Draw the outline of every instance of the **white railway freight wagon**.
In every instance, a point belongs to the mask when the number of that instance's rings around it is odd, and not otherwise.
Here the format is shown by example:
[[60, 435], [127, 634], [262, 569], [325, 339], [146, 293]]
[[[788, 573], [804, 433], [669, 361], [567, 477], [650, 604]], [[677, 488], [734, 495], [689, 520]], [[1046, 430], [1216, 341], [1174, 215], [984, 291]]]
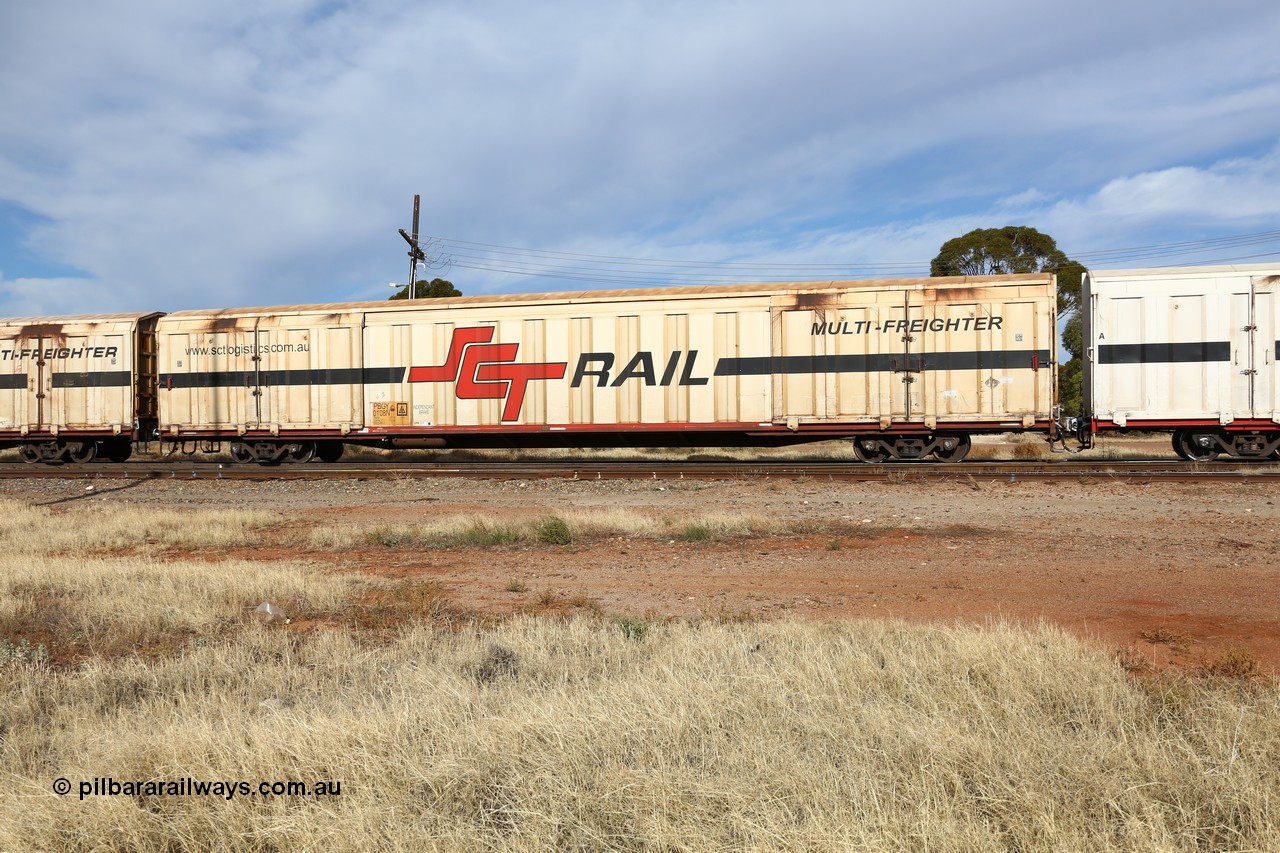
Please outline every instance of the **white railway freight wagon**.
[[378, 446], [569, 446], [778, 445], [850, 437], [861, 458], [962, 458], [974, 432], [1053, 431], [1055, 413], [1056, 287], [1052, 275], [1035, 275], [672, 288], [178, 312], [158, 321], [160, 437], [174, 443], [229, 441], [236, 459], [267, 463], [339, 456], [344, 442]]
[[1094, 431], [1127, 429], [1172, 431], [1174, 450], [1186, 459], [1209, 460], [1224, 452], [1242, 456], [1280, 456], [1280, 417], [1276, 361], [1280, 354], [1280, 266], [1270, 265], [1090, 271], [1085, 275], [1082, 288], [1087, 365], [1084, 389], [1088, 426]]
[[23, 318], [0, 320], [0, 447], [17, 447], [26, 461], [92, 461], [99, 453], [115, 462], [129, 457], [133, 442], [156, 431], [155, 361], [155, 323], [158, 312], [93, 316]]

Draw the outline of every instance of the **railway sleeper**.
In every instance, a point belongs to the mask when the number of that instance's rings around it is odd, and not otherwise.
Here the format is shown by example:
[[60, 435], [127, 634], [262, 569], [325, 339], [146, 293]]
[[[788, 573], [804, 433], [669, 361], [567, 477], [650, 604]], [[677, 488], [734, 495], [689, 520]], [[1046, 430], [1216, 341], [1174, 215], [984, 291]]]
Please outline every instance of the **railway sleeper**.
[[944, 462], [958, 462], [966, 456], [972, 446], [970, 436], [962, 434], [939, 434], [923, 436], [862, 435], [853, 440], [854, 452], [862, 462], [876, 463], [894, 460], [917, 460], [931, 457]]

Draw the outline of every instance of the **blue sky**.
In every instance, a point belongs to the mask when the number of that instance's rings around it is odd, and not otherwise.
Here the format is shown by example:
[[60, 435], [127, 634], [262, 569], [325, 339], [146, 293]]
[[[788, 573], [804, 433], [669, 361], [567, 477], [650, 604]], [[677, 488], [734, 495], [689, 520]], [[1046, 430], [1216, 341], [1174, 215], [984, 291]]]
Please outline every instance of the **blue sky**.
[[[1074, 4], [774, 2], [308, 2], [181, 4], [160, 0], [3, 4], [0, 25], [0, 316], [381, 299], [408, 276], [408, 261], [397, 229], [409, 225], [413, 193], [423, 194], [423, 228], [441, 265], [422, 274], [449, 278], [468, 294], [593, 288], [635, 283], [891, 276], [923, 273], [942, 242], [976, 227], [1026, 224], [1055, 236], [1066, 253], [1103, 267], [1280, 258], [1280, 5], [1273, 2], [1078, 2]], [[1103, 251], [1233, 237], [1267, 235], [1238, 242], [1108, 256]]]

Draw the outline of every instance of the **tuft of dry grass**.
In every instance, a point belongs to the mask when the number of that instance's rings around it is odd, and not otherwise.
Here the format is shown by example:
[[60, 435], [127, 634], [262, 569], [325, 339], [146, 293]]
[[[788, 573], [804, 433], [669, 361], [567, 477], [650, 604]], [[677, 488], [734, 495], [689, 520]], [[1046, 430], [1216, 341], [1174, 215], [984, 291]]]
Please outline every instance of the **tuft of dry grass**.
[[1203, 674], [1212, 677], [1232, 679], [1250, 679], [1258, 676], [1260, 671], [1258, 660], [1252, 652], [1246, 648], [1240, 647], [1231, 647], [1224, 650], [1220, 654], [1205, 661], [1201, 667]]
[[1164, 644], [1175, 650], [1182, 651], [1195, 642], [1193, 638], [1187, 635], [1179, 633], [1162, 626], [1154, 629], [1140, 631], [1140, 636], [1147, 642], [1153, 644]]

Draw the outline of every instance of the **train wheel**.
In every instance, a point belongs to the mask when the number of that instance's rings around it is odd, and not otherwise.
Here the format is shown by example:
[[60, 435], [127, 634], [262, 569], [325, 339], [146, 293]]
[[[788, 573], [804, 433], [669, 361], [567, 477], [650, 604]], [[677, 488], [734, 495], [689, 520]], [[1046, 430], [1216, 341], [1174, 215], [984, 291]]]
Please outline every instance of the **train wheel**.
[[866, 438], [853, 440], [853, 448], [855, 453], [862, 462], [869, 463], [879, 463], [884, 462], [890, 458], [890, 452], [884, 448], [878, 438]]
[[[972, 446], [970, 437], [966, 434], [955, 436], [946, 436], [941, 439], [941, 445], [933, 454], [939, 461], [951, 463], [961, 461], [966, 457]], [[955, 445], [948, 447], [953, 441]]]
[[68, 443], [66, 451], [66, 456], [72, 461], [79, 464], [84, 464], [92, 462], [97, 457], [98, 451], [98, 445], [96, 441], [89, 440], [87, 441], [75, 441]]
[[1217, 437], [1211, 433], [1200, 433], [1189, 430], [1176, 434], [1176, 449], [1182, 458], [1196, 462], [1207, 462], [1216, 459], [1220, 452], [1218, 447]]
[[302, 442], [295, 444], [288, 445], [288, 461], [294, 463], [305, 463], [310, 461], [316, 454], [317, 448], [315, 442]]
[[20, 445], [18, 449], [19, 455], [23, 461], [30, 464], [39, 462], [41, 458], [39, 451], [32, 445]]
[[235, 462], [241, 464], [247, 464], [254, 461], [254, 454], [250, 447], [242, 442], [234, 441], [229, 444], [229, 451], [230, 455]]
[[344, 452], [344, 444], [339, 441], [325, 441], [317, 443], [317, 456], [322, 462], [329, 463], [337, 462], [342, 456]]

